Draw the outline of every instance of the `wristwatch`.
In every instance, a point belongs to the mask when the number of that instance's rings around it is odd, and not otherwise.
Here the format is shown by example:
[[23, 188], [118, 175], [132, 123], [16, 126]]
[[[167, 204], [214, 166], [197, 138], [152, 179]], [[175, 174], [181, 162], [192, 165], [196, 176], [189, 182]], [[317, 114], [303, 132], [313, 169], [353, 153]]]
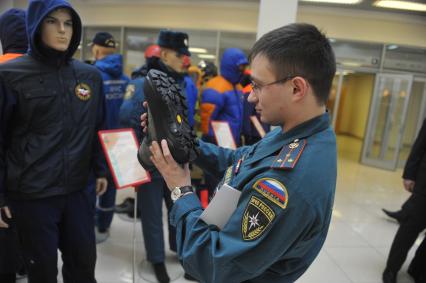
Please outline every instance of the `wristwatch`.
[[192, 186], [183, 186], [181, 187], [175, 187], [171, 192], [171, 198], [174, 202], [185, 194], [194, 192], [194, 190]]

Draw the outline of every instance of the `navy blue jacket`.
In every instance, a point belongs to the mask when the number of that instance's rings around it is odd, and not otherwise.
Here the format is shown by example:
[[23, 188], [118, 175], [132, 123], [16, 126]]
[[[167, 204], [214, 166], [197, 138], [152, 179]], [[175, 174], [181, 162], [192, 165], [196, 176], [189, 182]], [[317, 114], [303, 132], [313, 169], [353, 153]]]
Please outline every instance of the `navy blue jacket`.
[[103, 93], [105, 97], [106, 101], [106, 129], [115, 129], [120, 128], [119, 117], [119, 113], [120, 109], [129, 79], [127, 76], [123, 74], [123, 62], [122, 55], [118, 54], [111, 54], [95, 62], [95, 66], [101, 71], [103, 82]]
[[[66, 194], [86, 188], [89, 172], [92, 167], [97, 177], [105, 176], [105, 163], [102, 150], [96, 132], [104, 126], [105, 101], [102, 94], [102, 77], [95, 67], [73, 60], [72, 56], [77, 49], [80, 41], [82, 27], [80, 18], [68, 2], [61, 0], [35, 0], [30, 2], [27, 12], [27, 32], [29, 36], [29, 54], [7, 63], [0, 65], [0, 207], [5, 204], [4, 193], [10, 199], [34, 199]], [[51, 12], [61, 6], [71, 11], [73, 23], [73, 35], [67, 52], [59, 52], [40, 45], [40, 27], [43, 19]]]

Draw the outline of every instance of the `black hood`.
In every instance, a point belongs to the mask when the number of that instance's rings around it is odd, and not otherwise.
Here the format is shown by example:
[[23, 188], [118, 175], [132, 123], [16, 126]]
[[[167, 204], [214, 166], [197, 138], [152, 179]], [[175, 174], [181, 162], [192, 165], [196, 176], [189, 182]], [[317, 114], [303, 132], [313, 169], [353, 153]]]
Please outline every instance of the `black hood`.
[[[57, 64], [58, 60], [67, 62], [72, 58], [80, 43], [82, 28], [81, 19], [77, 13], [67, 1], [61, 0], [31, 0], [27, 12], [27, 30], [29, 41], [29, 46], [28, 53], [37, 59], [44, 61], [44, 62]], [[40, 36], [40, 28], [43, 20], [48, 14], [60, 8], [66, 8], [71, 12], [73, 25], [73, 33], [69, 47], [66, 52], [58, 52], [52, 49], [50, 49], [41, 42]]]
[[3, 54], [10, 53], [18, 53], [22, 54], [27, 52], [28, 44], [26, 29], [25, 20], [25, 11], [20, 9], [13, 8], [7, 11], [1, 15], [0, 20], [0, 39], [2, 46]]

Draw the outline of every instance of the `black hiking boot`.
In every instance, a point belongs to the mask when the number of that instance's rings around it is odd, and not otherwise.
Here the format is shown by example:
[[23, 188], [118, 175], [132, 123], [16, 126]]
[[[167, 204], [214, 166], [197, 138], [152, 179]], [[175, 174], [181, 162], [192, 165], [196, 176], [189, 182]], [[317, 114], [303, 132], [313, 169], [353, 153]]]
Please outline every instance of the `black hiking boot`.
[[176, 162], [183, 164], [195, 160], [199, 153], [198, 144], [195, 134], [188, 123], [187, 114], [187, 106], [185, 97], [182, 94], [179, 86], [175, 83], [174, 79], [169, 77], [165, 73], [153, 69], [149, 71], [144, 83], [144, 90], [145, 98], [148, 103], [148, 122], [147, 135], [145, 136], [139, 149], [138, 156], [139, 161], [146, 170], [151, 170], [155, 168], [150, 159], [151, 153], [148, 148], [153, 140], [159, 142], [163, 139], [167, 140], [168, 145], [171, 153]]

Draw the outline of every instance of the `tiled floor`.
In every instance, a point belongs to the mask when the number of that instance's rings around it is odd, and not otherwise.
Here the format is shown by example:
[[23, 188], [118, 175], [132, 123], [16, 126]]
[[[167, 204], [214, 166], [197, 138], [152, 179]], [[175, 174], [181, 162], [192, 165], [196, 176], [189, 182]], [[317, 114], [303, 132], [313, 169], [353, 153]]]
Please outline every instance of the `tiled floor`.
[[[296, 283], [380, 283], [388, 251], [398, 226], [395, 222], [388, 221], [381, 211], [381, 207], [397, 210], [409, 195], [402, 189], [401, 170], [393, 172], [374, 168], [361, 165], [358, 161], [361, 142], [352, 138], [338, 137], [339, 154], [338, 181], [333, 217], [327, 240], [320, 254], [305, 274]], [[96, 272], [98, 283], [111, 283], [132, 282], [132, 223], [115, 216], [112, 227], [110, 239], [98, 246], [98, 259]], [[179, 278], [173, 281], [177, 283], [189, 282], [182, 278], [183, 272], [177, 263], [174, 254], [168, 253], [168, 268], [170, 273]], [[141, 236], [141, 228], [138, 222], [136, 232], [137, 260], [139, 264], [143, 259], [145, 254]], [[406, 272], [407, 264], [414, 254], [413, 248], [398, 278], [398, 283], [408, 283], [413, 282]], [[137, 282], [155, 282], [149, 272], [144, 272], [143, 279], [137, 270], [136, 274]], [[133, 192], [127, 190], [119, 192], [118, 202]], [[422, 234], [416, 244], [416, 248], [423, 237]]]

